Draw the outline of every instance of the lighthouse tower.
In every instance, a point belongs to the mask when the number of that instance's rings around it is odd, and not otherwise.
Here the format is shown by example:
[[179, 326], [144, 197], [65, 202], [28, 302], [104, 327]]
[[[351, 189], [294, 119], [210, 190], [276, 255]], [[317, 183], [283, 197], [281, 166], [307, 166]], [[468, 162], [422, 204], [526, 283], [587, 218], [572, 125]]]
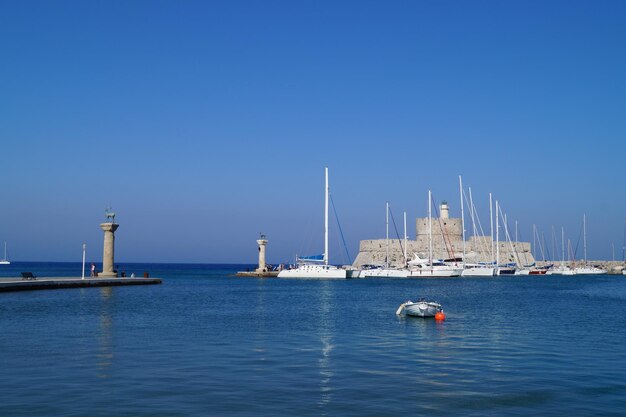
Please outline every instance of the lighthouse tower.
[[260, 234], [260, 239], [257, 240], [259, 256], [258, 268], [256, 270], [257, 273], [262, 273], [266, 272], [266, 246], [268, 242], [264, 234]]
[[443, 219], [449, 219], [449, 209], [448, 204], [446, 201], [442, 201], [441, 205], [440, 206], [440, 218]]

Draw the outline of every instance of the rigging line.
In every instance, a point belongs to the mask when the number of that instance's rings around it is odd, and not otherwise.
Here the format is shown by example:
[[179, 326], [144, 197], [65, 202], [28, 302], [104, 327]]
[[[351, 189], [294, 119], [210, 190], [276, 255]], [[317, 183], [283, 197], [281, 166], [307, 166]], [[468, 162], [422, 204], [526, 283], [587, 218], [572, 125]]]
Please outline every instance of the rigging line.
[[[454, 249], [451, 242], [446, 229], [442, 224], [442, 220], [435, 204], [434, 203], [434, 198], [431, 193], [431, 198], [435, 211], [438, 221], [439, 226], [442, 233], [443, 242], [449, 258], [455, 258]], [[450, 247], [447, 247], [449, 243]]]
[[[472, 224], [472, 236], [476, 238], [478, 234], [478, 230], [476, 226], [476, 219], [480, 225], [480, 221], [474, 207], [472, 199], [468, 199], [468, 196], [463, 189], [463, 194], [465, 201], [466, 205], [470, 211], [470, 213]], [[484, 239], [477, 239], [479, 240], [474, 239], [474, 245], [478, 240], [478, 245], [480, 246], [480, 250], [487, 252], [485, 245]], [[469, 187], [470, 193], [471, 197], [471, 187]], [[482, 233], [482, 226], [480, 226], [481, 229], [481, 235]], [[474, 252], [473, 247], [471, 252]]]
[[576, 259], [576, 258], [579, 246], [583, 232], [584, 223], [579, 230], [579, 234], [578, 239], [576, 244], [575, 249], [573, 252], [573, 259], [575, 263]]
[[547, 255], [547, 258], [544, 258], [544, 262], [551, 259], [551, 256], [549, 247], [546, 243], [545, 236], [545, 234], [542, 230], [542, 236], [543, 246], [545, 247], [545, 251]]
[[[500, 216], [504, 225], [505, 233], [505, 237], [507, 241], [508, 242], [512, 253], [513, 259], [519, 267], [520, 263], [521, 265], [521, 260], [519, 257], [519, 255], [511, 242], [511, 238], [509, 233], [508, 230], [508, 221], [504, 216], [501, 206], [499, 206]], [[525, 266], [527, 265], [523, 265], [521, 266]]]
[[343, 243], [344, 247], [348, 260], [350, 264], [352, 259], [349, 253], [345, 239], [339, 220], [334, 203], [332, 196], [329, 192], [329, 196], [330, 200], [338, 227]]
[[[487, 244], [486, 240], [484, 239], [485, 235], [482, 225], [480, 221], [480, 217], [478, 214], [477, 209], [471, 197], [471, 187], [470, 190], [470, 202], [472, 213], [475, 218], [479, 228], [480, 232], [480, 249], [487, 253], [491, 250], [490, 249]], [[475, 225], [473, 229], [476, 229]]]
[[[526, 254], [526, 250], [522, 250], [522, 253], [524, 257], [524, 264], [529, 264], [528, 259]], [[519, 237], [521, 243], [522, 241], [523, 243], [522, 231], [519, 231]], [[536, 261], [536, 258], [535, 260], [533, 255], [533, 261]], [[519, 242], [516, 242], [516, 244], [519, 243]]]
[[[389, 210], [394, 228], [395, 232], [396, 232], [396, 236], [398, 240], [403, 258], [404, 258], [404, 249], [402, 244], [402, 240], [400, 238], [395, 221], [393, 214], [391, 210]], [[406, 258], [405, 257], [404, 261], [407, 262]]]

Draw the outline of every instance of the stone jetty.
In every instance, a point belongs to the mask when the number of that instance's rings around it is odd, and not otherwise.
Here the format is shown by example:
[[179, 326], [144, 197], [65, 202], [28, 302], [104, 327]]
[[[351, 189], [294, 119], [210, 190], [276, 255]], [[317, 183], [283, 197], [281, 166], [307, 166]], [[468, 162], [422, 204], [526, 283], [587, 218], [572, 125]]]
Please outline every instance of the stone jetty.
[[39, 277], [34, 279], [12, 278], [4, 278], [0, 279], [0, 292], [60, 289], [72, 288], [109, 287], [116, 286], [145, 285], [161, 284], [163, 282], [158, 278], [91, 278], [55, 277]]

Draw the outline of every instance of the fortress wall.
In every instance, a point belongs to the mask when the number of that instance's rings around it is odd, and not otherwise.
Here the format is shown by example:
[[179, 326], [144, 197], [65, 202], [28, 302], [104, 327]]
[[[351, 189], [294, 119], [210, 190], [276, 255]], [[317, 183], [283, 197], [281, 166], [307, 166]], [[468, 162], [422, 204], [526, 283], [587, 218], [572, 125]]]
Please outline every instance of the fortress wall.
[[[463, 256], [462, 223], [460, 218], [431, 218], [433, 258], [444, 259]], [[387, 239], [361, 240], [358, 254], [352, 266], [358, 268], [365, 264], [385, 264]], [[465, 262], [492, 262], [492, 245], [495, 253], [495, 247], [490, 236], [480, 237], [473, 236], [465, 240]], [[500, 263], [516, 262], [523, 265], [529, 265], [535, 261], [531, 253], [531, 246], [529, 242], [499, 242]], [[429, 252], [428, 229], [428, 218], [417, 218], [416, 223], [416, 239], [407, 241], [407, 256], [410, 260], [416, 252], [421, 258], [427, 258]], [[389, 265], [399, 267], [404, 266], [404, 240], [389, 239]], [[445, 239], [442, 231], [442, 226], [445, 231]]]
[[[373, 240], [364, 240], [360, 242], [359, 252], [352, 266], [358, 268], [365, 264], [385, 264], [387, 239], [375, 239]], [[501, 263], [517, 262], [526, 265], [536, 262], [531, 252], [531, 244], [527, 242], [499, 242], [500, 259]], [[472, 237], [465, 242], [465, 262], [492, 262], [492, 239], [488, 237]], [[449, 252], [450, 245], [445, 245], [440, 234], [438, 241], [433, 235], [433, 258], [442, 259], [462, 256], [463, 242], [459, 237], [451, 242], [454, 252]], [[390, 239], [389, 244], [389, 265], [400, 267], [404, 265], [404, 240]], [[416, 240], [407, 240], [407, 258], [412, 259], [414, 253], [418, 253], [420, 257], [427, 258], [429, 250], [428, 239], [423, 239]]]

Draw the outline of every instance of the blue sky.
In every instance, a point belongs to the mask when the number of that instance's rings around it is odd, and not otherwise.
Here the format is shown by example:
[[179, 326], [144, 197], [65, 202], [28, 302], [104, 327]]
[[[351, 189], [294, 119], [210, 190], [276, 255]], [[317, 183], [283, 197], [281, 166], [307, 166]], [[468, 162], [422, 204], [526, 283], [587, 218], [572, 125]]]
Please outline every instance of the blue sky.
[[[624, 163], [626, 130], [626, 2], [565, 1], [494, 1], [227, 1], [0, 2], [0, 122], [2, 203], [0, 207], [0, 241], [7, 241], [13, 260], [80, 261], [82, 242], [88, 244], [88, 259], [101, 260], [102, 233], [98, 226], [108, 205], [117, 211], [116, 262], [255, 262], [258, 232], [269, 235], [268, 261], [277, 262], [322, 249], [324, 166], [330, 169], [331, 190], [352, 257], [357, 253], [359, 240], [385, 237], [385, 201], [389, 201], [399, 224], [405, 210], [410, 220], [409, 235], [414, 236], [414, 218], [426, 216], [426, 194], [430, 187], [436, 200], [449, 200], [453, 217], [459, 215], [458, 174], [471, 187], [484, 224], [488, 221], [488, 192], [500, 201], [510, 221], [518, 220], [522, 236], [530, 240], [533, 223], [549, 237], [552, 225], [576, 242], [586, 212], [589, 258], [610, 259], [612, 243], [620, 260], [626, 210]], [[331, 259], [342, 263], [335, 227], [331, 227]]]

